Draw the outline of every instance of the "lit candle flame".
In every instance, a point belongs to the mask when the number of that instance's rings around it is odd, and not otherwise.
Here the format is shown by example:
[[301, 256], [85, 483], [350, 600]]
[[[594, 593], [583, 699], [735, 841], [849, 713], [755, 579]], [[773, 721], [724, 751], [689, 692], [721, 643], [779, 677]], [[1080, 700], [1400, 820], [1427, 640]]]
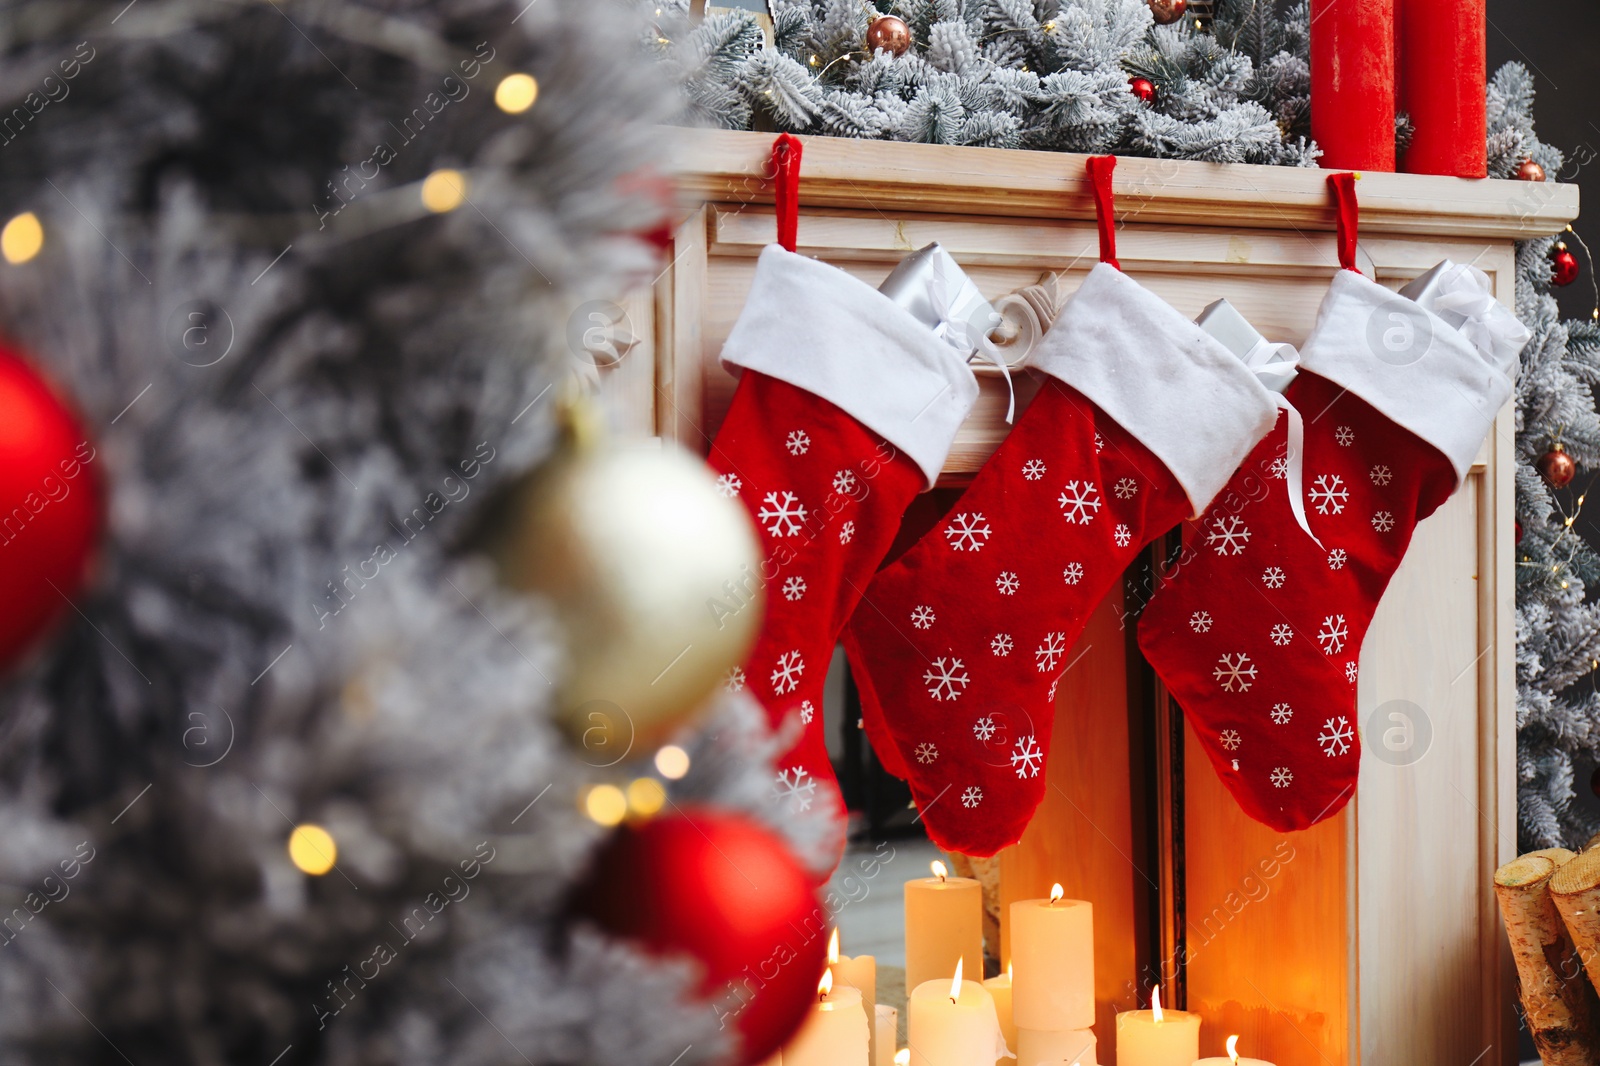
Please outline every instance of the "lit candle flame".
[[905, 1048], [896, 1052], [893, 1061], [896, 1066], [909, 1066], [910, 1058], [910, 1048]]
[[840, 954], [840, 938], [839, 929], [835, 927], [830, 937], [827, 952], [827, 963], [831, 966], [839, 962]]
[[931, 863], [930, 867], [933, 874], [939, 878], [941, 882], [946, 880], [948, 873], [947, 868], [943, 862], [936, 860]]
[[958, 959], [950, 991], [950, 996], [952, 1003], [956, 1003], [959, 999], [962, 987], [963, 973], [963, 959]]
[[1056, 883], [1052, 885], [1049, 901], [1052, 905], [1064, 898], [1064, 889], [1060, 883]]
[[1009, 981], [1013, 978], [1013, 964], [1008, 961], [1006, 974]]
[[825, 1001], [831, 992], [833, 985], [833, 978], [831, 970], [825, 970], [818, 985], [819, 998]]
[[1226, 1042], [1226, 1049], [1232, 1064], [1237, 1065], [1239, 1058], [1236, 1050], [1239, 1037], [1235, 1034], [1229, 1036]]
[[1158, 1024], [1162, 1023], [1164, 1019], [1163, 1011], [1160, 1003], [1159, 986], [1155, 986], [1152, 990], [1151, 1002], [1154, 1022]]

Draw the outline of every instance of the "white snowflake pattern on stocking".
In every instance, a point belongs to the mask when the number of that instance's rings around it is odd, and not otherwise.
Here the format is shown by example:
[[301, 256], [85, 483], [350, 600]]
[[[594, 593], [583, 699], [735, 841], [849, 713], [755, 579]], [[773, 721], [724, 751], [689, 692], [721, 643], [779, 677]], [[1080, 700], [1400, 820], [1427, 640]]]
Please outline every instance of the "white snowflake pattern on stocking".
[[1280, 725], [1286, 724], [1293, 718], [1293, 711], [1291, 706], [1285, 702], [1279, 702], [1274, 705], [1270, 712], [1270, 716], [1273, 722]]
[[1221, 655], [1214, 670], [1214, 679], [1218, 681], [1225, 692], [1248, 692], [1257, 674], [1257, 669], [1246, 653], [1234, 653]]
[[937, 760], [939, 754], [936, 745], [931, 742], [922, 742], [917, 745], [915, 751], [915, 757], [920, 764], [927, 765]]
[[786, 441], [787, 448], [791, 455], [798, 457], [806, 454], [809, 450], [811, 442], [808, 434], [802, 430], [794, 430], [788, 434]]
[[835, 473], [832, 483], [835, 493], [848, 496], [853, 493], [859, 483], [855, 473], [848, 469], [841, 469]]
[[1342, 513], [1350, 493], [1344, 486], [1342, 477], [1334, 474], [1324, 474], [1318, 476], [1308, 492], [1309, 499], [1316, 507], [1318, 513], [1325, 515]]
[[1379, 511], [1372, 516], [1371, 523], [1374, 530], [1380, 533], [1390, 532], [1395, 527], [1395, 520], [1393, 514], [1387, 511]]
[[765, 527], [768, 533], [777, 537], [787, 537], [797, 535], [800, 531], [808, 513], [795, 494], [789, 491], [766, 493], [763, 505], [758, 514], [759, 521], [769, 523]]
[[1286, 576], [1285, 571], [1279, 567], [1270, 567], [1263, 571], [1262, 580], [1266, 588], [1275, 590], [1281, 588], [1285, 584]]
[[941, 657], [934, 660], [923, 676], [923, 680], [928, 686], [929, 695], [937, 701], [953, 701], [958, 698], [970, 682], [970, 677], [965, 670], [961, 659]]
[[1085, 573], [1083, 565], [1078, 562], [1068, 563], [1063, 572], [1063, 577], [1066, 584], [1070, 586], [1075, 586], [1081, 581]]
[[927, 630], [935, 623], [936, 615], [929, 606], [920, 605], [911, 612], [910, 620], [915, 628], [921, 630]]
[[957, 551], [981, 551], [991, 534], [991, 530], [981, 513], [970, 514], [964, 513], [957, 515], [945, 529], [945, 534], [951, 548]]
[[777, 772], [775, 789], [780, 799], [785, 800], [790, 804], [792, 810], [798, 813], [809, 810], [813, 802], [817, 786], [816, 781], [802, 766]]
[[1348, 629], [1344, 615], [1328, 615], [1323, 619], [1317, 638], [1325, 654], [1331, 656], [1343, 650], [1348, 636]]
[[1239, 517], [1230, 515], [1215, 519], [1208, 533], [1206, 542], [1208, 546], [1213, 546], [1218, 556], [1237, 555], [1242, 553], [1251, 536], [1250, 531]]
[[802, 702], [800, 706], [800, 717], [803, 724], [811, 724], [815, 716], [815, 709], [813, 703], [808, 700]]
[[805, 665], [798, 649], [780, 654], [769, 679], [776, 695], [785, 695], [798, 689], [799, 679], [804, 672]]
[[1392, 471], [1387, 465], [1379, 464], [1371, 467], [1369, 473], [1369, 478], [1373, 485], [1380, 487], [1388, 486], [1392, 479]]
[[981, 742], [987, 742], [995, 735], [997, 728], [992, 716], [985, 716], [976, 720], [973, 727], [974, 736]]
[[1130, 528], [1125, 524], [1117, 524], [1114, 529], [1113, 536], [1114, 543], [1119, 547], [1126, 547], [1131, 543], [1132, 535]]
[[1291, 626], [1285, 623], [1278, 623], [1272, 627], [1269, 635], [1274, 645], [1281, 647], [1289, 644], [1293, 636], [1293, 630]]
[[855, 523], [852, 521], [846, 521], [841, 527], [839, 535], [839, 541], [841, 545], [849, 544], [853, 538], [855, 530]]
[[1273, 786], [1279, 788], [1286, 788], [1292, 783], [1294, 775], [1287, 767], [1278, 767], [1270, 774], [1270, 779]]
[[720, 494], [729, 499], [736, 497], [742, 488], [742, 480], [732, 473], [721, 474], [717, 479], [717, 487]]
[[1046, 472], [1046, 466], [1041, 460], [1031, 459], [1023, 464], [1022, 473], [1025, 479], [1029, 481], [1036, 481], [1041, 480]]
[[1341, 756], [1349, 751], [1354, 733], [1345, 717], [1340, 716], [1335, 718], [1329, 718], [1324, 724], [1323, 729], [1317, 739], [1325, 754], [1330, 757]]
[[1344, 447], [1350, 447], [1354, 442], [1355, 438], [1355, 434], [1352, 428], [1346, 425], [1337, 426], [1335, 433], [1335, 439], [1339, 446]]
[[1016, 572], [1002, 571], [996, 580], [996, 586], [1000, 594], [1007, 596], [1013, 595], [1021, 585]]
[[782, 591], [786, 600], [793, 602], [800, 600], [805, 594], [807, 590], [807, 585], [803, 578], [796, 576], [790, 576], [783, 584]]
[[970, 809], [975, 808], [981, 803], [983, 796], [982, 790], [977, 786], [970, 786], [963, 791], [961, 799], [964, 807]]
[[1065, 633], [1060, 632], [1053, 632], [1048, 634], [1044, 641], [1036, 651], [1036, 667], [1039, 673], [1046, 673], [1053, 669], [1066, 647]]
[[743, 691], [746, 683], [746, 673], [741, 667], [734, 667], [725, 674], [724, 681], [725, 688], [729, 691], [737, 693]]
[[1339, 570], [1343, 568], [1347, 560], [1347, 553], [1345, 549], [1339, 548], [1334, 548], [1328, 554], [1328, 564], [1331, 570]]
[[1242, 740], [1240, 733], [1236, 730], [1228, 729], [1220, 733], [1219, 740], [1222, 746], [1227, 750], [1231, 751], [1236, 750], [1240, 747]]
[[1358, 666], [1356, 661], [1352, 660], [1345, 663], [1345, 671], [1347, 682], [1352, 684], [1356, 683], [1358, 676]]
[[1212, 626], [1212, 618], [1208, 611], [1194, 611], [1189, 618], [1189, 623], [1193, 631], [1198, 634], [1204, 634], [1209, 632]]
[[1031, 734], [1017, 739], [1010, 761], [1019, 779], [1037, 777], [1042, 761], [1042, 752], [1037, 743], [1035, 736]]
[[1117, 481], [1114, 487], [1114, 493], [1119, 499], [1126, 500], [1133, 498], [1137, 494], [1139, 487], [1138, 483], [1133, 477], [1123, 477]]
[[1058, 501], [1066, 521], [1070, 524], [1087, 525], [1101, 508], [1102, 504], [1097, 486], [1093, 482], [1072, 480], [1066, 483]]
[[1005, 657], [1009, 655], [1014, 646], [1012, 637], [1008, 634], [996, 634], [989, 644], [993, 654], [999, 657]]

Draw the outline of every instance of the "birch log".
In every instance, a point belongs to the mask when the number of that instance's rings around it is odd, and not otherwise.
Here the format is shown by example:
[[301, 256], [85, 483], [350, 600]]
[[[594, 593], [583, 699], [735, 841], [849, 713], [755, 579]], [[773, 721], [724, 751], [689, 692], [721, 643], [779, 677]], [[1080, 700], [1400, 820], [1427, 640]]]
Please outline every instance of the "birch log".
[[[1555, 847], [1531, 852], [1522, 857], [1535, 856], [1549, 858], [1558, 869], [1574, 857], [1576, 853], [1568, 849], [1560, 847]], [[1589, 849], [1587, 844], [1585, 850]]]
[[1600, 990], [1600, 850], [1589, 850], [1562, 865], [1550, 878], [1550, 893], [1591, 983]]
[[[1523, 856], [1497, 869], [1495, 876], [1496, 893], [1504, 918], [1520, 981], [1520, 995], [1530, 1030], [1545, 1066], [1589, 1066], [1600, 1061], [1600, 1046], [1595, 1027], [1596, 1005], [1594, 990], [1582, 974], [1582, 968], [1550, 891], [1550, 882], [1557, 865], [1546, 856]], [[1575, 859], [1563, 865], [1565, 871]]]

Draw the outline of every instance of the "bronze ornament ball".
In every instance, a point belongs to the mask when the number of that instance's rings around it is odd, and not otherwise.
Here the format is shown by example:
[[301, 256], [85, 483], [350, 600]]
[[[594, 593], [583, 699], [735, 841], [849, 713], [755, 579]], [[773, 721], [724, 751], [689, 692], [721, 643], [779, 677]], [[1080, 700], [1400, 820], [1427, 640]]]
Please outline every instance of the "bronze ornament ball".
[[1156, 24], [1169, 25], [1182, 19], [1187, 11], [1187, 0], [1149, 0], [1149, 5]]
[[866, 32], [865, 41], [867, 50], [874, 53], [880, 49], [898, 57], [902, 55], [911, 47], [912, 38], [909, 26], [898, 17], [885, 15], [877, 18], [871, 23]]

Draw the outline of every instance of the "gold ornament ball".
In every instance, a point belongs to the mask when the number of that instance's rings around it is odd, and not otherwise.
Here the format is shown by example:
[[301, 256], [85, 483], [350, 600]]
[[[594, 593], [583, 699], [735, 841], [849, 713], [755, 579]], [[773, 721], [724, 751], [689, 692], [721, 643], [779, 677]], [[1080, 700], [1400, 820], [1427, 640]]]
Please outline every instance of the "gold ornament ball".
[[911, 32], [908, 25], [898, 17], [884, 15], [873, 20], [866, 32], [866, 47], [869, 52], [875, 52], [880, 49], [900, 57], [909, 49], [912, 42]]
[[1542, 477], [1553, 487], [1562, 488], [1570, 484], [1576, 474], [1576, 463], [1560, 443], [1555, 443], [1540, 459], [1537, 465]]
[[704, 462], [677, 447], [628, 447], [599, 443], [571, 445], [512, 489], [484, 546], [495, 561], [507, 586], [542, 595], [554, 605], [565, 634], [567, 658], [556, 696], [556, 717], [571, 739], [607, 766], [630, 754], [646, 756], [700, 711], [729, 670], [741, 663], [753, 645], [763, 614], [760, 544], [744, 507], [722, 495]]
[[1184, 17], [1187, 9], [1187, 0], [1149, 0], [1149, 6], [1156, 23], [1163, 25], [1175, 23]]
[[1543, 167], [1529, 157], [1518, 166], [1515, 176], [1518, 180], [1538, 182], [1546, 181], [1546, 173]]

